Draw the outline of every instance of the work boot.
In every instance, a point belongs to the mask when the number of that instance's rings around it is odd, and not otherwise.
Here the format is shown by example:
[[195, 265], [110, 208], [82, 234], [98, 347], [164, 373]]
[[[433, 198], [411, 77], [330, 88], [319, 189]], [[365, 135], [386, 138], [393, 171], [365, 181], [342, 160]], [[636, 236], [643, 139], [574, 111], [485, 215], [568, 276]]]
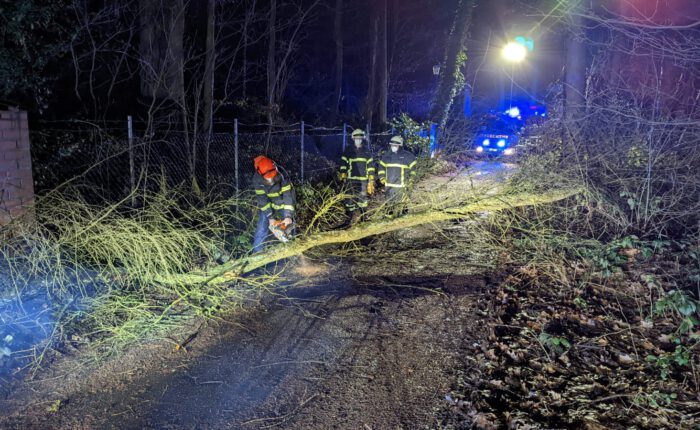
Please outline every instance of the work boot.
[[362, 220], [362, 212], [358, 210], [357, 210], [353, 212], [351, 217], [350, 220], [349, 225], [352, 226], [356, 224]]

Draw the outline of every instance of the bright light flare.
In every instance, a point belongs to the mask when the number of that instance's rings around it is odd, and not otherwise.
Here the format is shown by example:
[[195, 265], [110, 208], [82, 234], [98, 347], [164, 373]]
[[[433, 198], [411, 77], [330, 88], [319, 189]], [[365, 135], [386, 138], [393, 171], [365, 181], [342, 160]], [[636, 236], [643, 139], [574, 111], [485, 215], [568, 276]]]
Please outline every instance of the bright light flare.
[[512, 148], [508, 148], [504, 150], [504, 154], [507, 155], [511, 155], [515, 152], [514, 151]]
[[497, 146], [501, 148], [505, 147], [506, 143], [507, 142], [503, 139], [500, 139], [499, 141], [498, 139]]
[[510, 62], [517, 63], [521, 62], [525, 59], [527, 52], [527, 48], [519, 43], [514, 42], [510, 42], [503, 47], [501, 54], [504, 59]]
[[483, 152], [484, 150], [484, 148], [480, 146], [479, 145], [476, 149], [476, 152], [479, 153]]

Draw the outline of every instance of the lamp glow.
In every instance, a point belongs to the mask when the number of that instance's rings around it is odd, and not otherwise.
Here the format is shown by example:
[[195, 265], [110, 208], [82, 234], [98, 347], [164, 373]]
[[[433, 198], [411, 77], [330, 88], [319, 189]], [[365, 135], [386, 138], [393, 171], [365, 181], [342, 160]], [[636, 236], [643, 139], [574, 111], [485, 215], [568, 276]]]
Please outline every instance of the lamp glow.
[[506, 114], [512, 118], [516, 118], [516, 117], [520, 116], [520, 111], [518, 107], [517, 106], [513, 106], [515, 107], [512, 107], [506, 111]]
[[509, 42], [503, 47], [501, 54], [504, 59], [510, 62], [517, 63], [521, 62], [525, 59], [527, 52], [527, 48], [519, 43], [513, 42]]
[[504, 139], [500, 139], [499, 141], [498, 139], [497, 146], [502, 148], [503, 147], [506, 145], [506, 141]]
[[480, 146], [479, 145], [476, 149], [476, 152], [479, 153], [483, 152], [484, 150], [484, 148]]
[[507, 155], [512, 155], [514, 152], [513, 148], [508, 148], [504, 150], [504, 154]]
[[482, 143], [483, 146], [489, 146], [490, 144], [490, 139], [484, 139]]

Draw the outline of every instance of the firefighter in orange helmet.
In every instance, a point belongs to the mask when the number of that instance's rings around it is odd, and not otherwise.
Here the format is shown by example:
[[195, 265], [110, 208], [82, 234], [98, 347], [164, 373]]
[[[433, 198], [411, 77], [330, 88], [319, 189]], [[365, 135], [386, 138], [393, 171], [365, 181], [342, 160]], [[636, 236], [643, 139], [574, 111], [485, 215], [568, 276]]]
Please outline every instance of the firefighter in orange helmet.
[[290, 182], [279, 170], [273, 160], [261, 154], [253, 160], [256, 173], [253, 178], [252, 182], [256, 197], [258, 209], [258, 221], [254, 239], [253, 252], [258, 252], [262, 250], [272, 228], [279, 224], [284, 229], [288, 229], [288, 235], [292, 236], [296, 202], [295, 193]]

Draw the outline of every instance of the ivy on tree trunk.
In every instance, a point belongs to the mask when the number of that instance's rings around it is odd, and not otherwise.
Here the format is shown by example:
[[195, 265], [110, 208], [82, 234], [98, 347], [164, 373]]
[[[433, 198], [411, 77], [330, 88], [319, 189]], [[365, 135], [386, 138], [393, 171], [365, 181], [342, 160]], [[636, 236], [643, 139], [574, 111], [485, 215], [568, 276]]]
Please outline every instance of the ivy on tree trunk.
[[448, 40], [445, 52], [445, 59], [441, 67], [442, 71], [437, 92], [432, 107], [430, 117], [440, 124], [440, 129], [443, 129], [448, 120], [451, 108], [455, 98], [465, 86], [465, 79], [462, 69], [467, 60], [466, 45], [466, 39], [469, 33], [474, 5], [476, 0], [459, 0], [455, 16]]

